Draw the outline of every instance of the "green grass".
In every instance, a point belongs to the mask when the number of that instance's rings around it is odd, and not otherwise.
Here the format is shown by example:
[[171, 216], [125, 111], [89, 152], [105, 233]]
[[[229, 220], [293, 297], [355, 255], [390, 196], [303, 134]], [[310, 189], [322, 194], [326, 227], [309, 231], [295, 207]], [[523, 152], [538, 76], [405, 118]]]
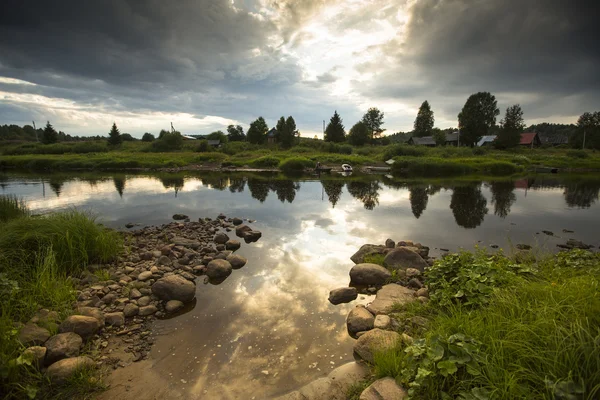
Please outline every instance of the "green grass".
[[[574, 251], [549, 257], [525, 268], [536, 273], [516, 274], [508, 284], [489, 284], [493, 289], [488, 296], [488, 301], [473, 305], [457, 299], [449, 305], [431, 302], [426, 306], [420, 305], [397, 308], [400, 320], [418, 314], [431, 320], [428, 329], [423, 333], [412, 332], [416, 340], [414, 345], [405, 349], [401, 347], [375, 357], [375, 372], [377, 376], [393, 376], [412, 391], [413, 398], [444, 399], [444, 393], [452, 398], [475, 399], [483, 398], [498, 399], [594, 399], [600, 395], [600, 256], [581, 251]], [[504, 269], [511, 261], [503, 261], [495, 264]], [[506, 274], [514, 274], [514, 268], [507, 267]]]
[[287, 172], [298, 171], [302, 171], [306, 168], [310, 168], [314, 166], [313, 161], [305, 157], [290, 157], [280, 162], [279, 167], [282, 171]]
[[364, 262], [367, 263], [377, 264], [378, 265], [383, 266], [383, 262], [385, 258], [385, 254], [369, 254], [364, 257]]
[[[112, 259], [123, 249], [121, 236], [97, 224], [93, 216], [77, 211], [71, 211], [40, 217], [32, 217], [24, 205], [19, 203], [19, 211], [0, 223], [0, 338], [0, 397], [4, 399], [45, 398], [59, 399], [68, 398], [83, 398], [103, 387], [91, 371], [83, 371], [72, 379], [67, 385], [59, 387], [50, 384], [39, 370], [21, 355], [24, 349], [18, 340], [18, 324], [27, 322], [41, 307], [57, 312], [60, 320], [70, 314], [76, 299], [76, 293], [73, 287], [71, 277], [79, 272], [90, 262], [104, 262]], [[43, 325], [53, 333], [57, 331], [56, 321], [50, 321]], [[14, 202], [0, 202], [5, 207], [14, 207]]]
[[27, 216], [29, 212], [23, 200], [20, 199], [14, 196], [0, 196], [0, 223], [13, 219], [20, 217]]

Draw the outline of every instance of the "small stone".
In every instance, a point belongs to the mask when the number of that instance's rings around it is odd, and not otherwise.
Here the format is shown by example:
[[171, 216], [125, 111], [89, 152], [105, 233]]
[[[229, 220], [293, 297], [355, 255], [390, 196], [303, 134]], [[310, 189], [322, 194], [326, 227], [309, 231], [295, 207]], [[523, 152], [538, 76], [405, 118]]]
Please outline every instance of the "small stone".
[[106, 313], [105, 316], [105, 324], [111, 326], [115, 326], [119, 327], [124, 325], [125, 321], [125, 316], [123, 312], [115, 312], [113, 313]]
[[418, 289], [416, 293], [416, 296], [420, 297], [424, 297], [428, 298], [429, 296], [428, 289], [425, 287]]
[[241, 247], [241, 243], [237, 240], [233, 239], [229, 239], [225, 244], [225, 248], [228, 250], [232, 250], [233, 251], [237, 250]]
[[195, 296], [195, 284], [181, 276], [177, 275], [169, 275], [157, 280], [152, 286], [152, 293], [159, 298], [166, 301], [173, 300], [178, 300], [185, 303], [191, 301]]
[[235, 217], [232, 220], [233, 225], [237, 226], [242, 224], [243, 222], [243, 220], [239, 218]]
[[421, 271], [417, 270], [419, 269], [411, 268], [407, 268], [405, 271], [406, 275], [408, 278], [417, 277], [421, 275]]
[[170, 258], [164, 255], [160, 257], [159, 257], [157, 261], [157, 264], [161, 266], [171, 266], [172, 264], [172, 262]]
[[114, 302], [117, 298], [117, 295], [113, 293], [108, 293], [110, 294], [107, 294], [101, 299], [103, 303], [109, 305]]
[[206, 274], [210, 279], [215, 280], [219, 280], [227, 278], [231, 274], [232, 270], [232, 266], [229, 262], [225, 260], [216, 259], [208, 263], [206, 270]]
[[391, 272], [379, 265], [368, 263], [364, 263], [360, 264], [356, 264], [350, 271], [351, 282], [358, 285], [383, 285], [391, 276]]
[[153, 314], [157, 312], [157, 310], [156, 306], [152, 305], [147, 305], [149, 306], [144, 306], [139, 308], [138, 316], [148, 316]]
[[184, 303], [180, 301], [176, 300], [170, 300], [166, 303], [165, 308], [166, 312], [171, 313], [175, 312], [184, 307]]
[[415, 278], [411, 278], [408, 283], [407, 286], [410, 288], [415, 289], [419, 289], [423, 287], [424, 286], [422, 282], [419, 279]]
[[408, 398], [408, 393], [396, 383], [395, 379], [391, 377], [387, 377], [375, 381], [362, 392], [358, 400], [403, 400]]
[[32, 365], [38, 369], [43, 367], [45, 358], [47, 351], [46, 347], [38, 346], [31, 346], [24, 350], [22, 354], [23, 358], [31, 361]]
[[373, 363], [375, 353], [393, 349], [401, 339], [401, 337], [397, 332], [378, 329], [373, 329], [362, 335], [357, 341], [354, 346], [354, 352], [363, 359], [369, 363]]
[[351, 310], [347, 317], [346, 323], [348, 332], [350, 336], [355, 337], [358, 332], [371, 330], [374, 326], [374, 320], [375, 318], [364, 306], [360, 305]]
[[175, 220], [184, 220], [190, 218], [187, 215], [183, 214], [175, 214], [171, 217]]
[[130, 299], [137, 299], [141, 297], [142, 297], [142, 295], [140, 291], [138, 289], [134, 288], [132, 290], [131, 288], [129, 295]]
[[149, 296], [146, 296], [142, 297], [137, 300], [138, 306], [142, 307], [145, 306], [149, 305], [151, 301], [151, 299]]
[[530, 250], [531, 248], [531, 246], [526, 244], [517, 244], [516, 247], [517, 249], [522, 250]]
[[231, 254], [233, 255], [229, 255], [226, 259], [231, 265], [233, 269], [239, 269], [246, 265], [247, 261], [247, 259], [239, 255], [237, 255]]
[[123, 313], [125, 317], [132, 317], [137, 315], [139, 311], [139, 306], [132, 303], [130, 303], [124, 306]]
[[137, 280], [142, 281], [146, 281], [152, 277], [152, 272], [148, 271], [143, 271], [145, 272], [142, 272], [138, 275]]
[[389, 316], [385, 315], [377, 315], [375, 318], [374, 324], [374, 328], [382, 329], [384, 330], [389, 328], [391, 324], [391, 319]]
[[59, 333], [70, 332], [75, 332], [85, 340], [89, 339], [92, 336], [98, 332], [102, 327], [101, 322], [96, 318], [88, 316], [78, 315], [71, 315], [62, 322], [59, 327]]
[[335, 305], [343, 303], [347, 303], [356, 299], [358, 295], [357, 289], [353, 287], [345, 287], [336, 289], [330, 291], [328, 301]]

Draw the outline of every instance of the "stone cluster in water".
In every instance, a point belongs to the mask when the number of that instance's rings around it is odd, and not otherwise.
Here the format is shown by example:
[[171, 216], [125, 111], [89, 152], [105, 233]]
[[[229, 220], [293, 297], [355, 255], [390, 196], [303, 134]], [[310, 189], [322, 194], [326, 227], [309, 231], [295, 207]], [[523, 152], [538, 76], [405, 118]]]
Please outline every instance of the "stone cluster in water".
[[[80, 278], [72, 278], [78, 291], [77, 303], [73, 314], [61, 321], [55, 311], [41, 310], [19, 330], [19, 339], [26, 348], [24, 355], [45, 372], [54, 383], [63, 383], [78, 370], [101, 365], [125, 366], [125, 362], [135, 362], [146, 358], [154, 340], [149, 324], [155, 318], [160, 318], [178, 312], [195, 301], [196, 281], [199, 275], [205, 275], [204, 283], [218, 284], [228, 277], [233, 270], [243, 267], [248, 262], [245, 258], [233, 253], [242, 246], [238, 240], [230, 239], [227, 233], [235, 230], [235, 235], [249, 243], [257, 241], [262, 234], [246, 225], [242, 219], [219, 215], [217, 219], [202, 218], [197, 222], [191, 222], [188, 217], [175, 214], [174, 219], [185, 220], [156, 227], [147, 227], [125, 234], [128, 251], [115, 262], [107, 266], [90, 265]], [[84, 344], [91, 344], [91, 348], [100, 350], [97, 357], [79, 356]], [[101, 281], [96, 272], [106, 268], [109, 280]], [[59, 330], [53, 337], [49, 332], [54, 330]]]

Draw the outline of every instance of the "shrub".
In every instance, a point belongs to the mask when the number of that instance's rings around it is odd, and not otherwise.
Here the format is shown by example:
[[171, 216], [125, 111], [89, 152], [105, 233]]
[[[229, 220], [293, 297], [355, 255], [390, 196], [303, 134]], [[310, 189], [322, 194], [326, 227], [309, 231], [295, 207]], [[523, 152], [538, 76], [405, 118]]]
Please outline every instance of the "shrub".
[[567, 156], [573, 158], [586, 158], [588, 157], [588, 153], [584, 150], [569, 150], [565, 152]]
[[81, 142], [76, 144], [72, 148], [72, 153], [76, 153], [80, 154], [100, 152], [107, 152], [108, 148], [105, 142], [100, 143], [98, 142]]
[[151, 142], [155, 140], [155, 136], [150, 133], [146, 132], [142, 137], [142, 142]]
[[280, 162], [279, 158], [272, 156], [265, 156], [258, 158], [250, 162], [250, 165], [257, 168], [274, 168], [278, 166]]
[[152, 142], [150, 149], [156, 152], [165, 152], [179, 150], [183, 145], [183, 138], [179, 132], [170, 132], [162, 131], [159, 139]]
[[488, 153], [489, 151], [487, 147], [474, 147], [472, 150], [473, 155], [479, 156], [480, 155], [484, 155]]
[[196, 152], [205, 152], [209, 151], [210, 147], [207, 140], [201, 140], [198, 144], [195, 149]]
[[314, 162], [307, 158], [303, 157], [292, 157], [284, 160], [279, 164], [279, 168], [284, 171], [302, 171], [306, 168], [314, 167]]
[[224, 153], [230, 155], [235, 155], [242, 152], [256, 150], [261, 148], [261, 146], [247, 142], [241, 141], [232, 141], [224, 144], [221, 150]]
[[388, 147], [385, 151], [383, 157], [385, 161], [397, 156], [409, 156], [416, 157], [425, 155], [427, 152], [427, 148], [419, 146], [413, 146], [401, 144], [397, 144]]

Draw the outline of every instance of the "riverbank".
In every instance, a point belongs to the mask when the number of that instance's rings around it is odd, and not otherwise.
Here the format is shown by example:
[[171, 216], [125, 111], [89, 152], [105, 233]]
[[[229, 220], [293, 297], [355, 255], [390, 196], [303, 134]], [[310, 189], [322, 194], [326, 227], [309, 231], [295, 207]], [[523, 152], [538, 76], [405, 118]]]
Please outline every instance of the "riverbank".
[[[485, 148], [457, 148], [453, 147], [435, 148], [400, 145], [358, 147], [346, 146], [332, 146], [329, 152], [322, 149], [298, 146], [285, 150], [276, 147], [264, 148], [244, 143], [232, 144], [205, 152], [197, 152], [187, 145], [178, 151], [158, 153], [146, 151], [140, 143], [127, 143], [120, 148], [110, 149], [100, 152], [68, 152], [61, 147], [57, 153], [44, 153], [45, 146], [35, 146], [35, 151], [27, 148], [19, 150], [11, 147], [5, 149], [0, 159], [0, 168], [64, 171], [70, 170], [175, 171], [207, 170], [212, 171], [231, 170], [274, 171], [297, 171], [311, 170], [317, 162], [337, 169], [343, 164], [350, 164], [356, 169], [371, 167], [382, 169], [391, 168], [394, 174], [406, 176], [456, 176], [468, 174], [481, 174], [499, 176], [506, 176], [526, 171], [548, 171], [555, 169], [561, 172], [583, 172], [600, 171], [600, 155], [593, 151], [558, 149], [530, 149], [520, 148], [509, 151], [492, 150]], [[395, 163], [391, 166], [385, 162], [392, 159]]]
[[353, 349], [356, 355], [371, 365], [371, 373], [367, 379], [351, 387], [348, 392], [349, 399], [456, 398], [474, 399], [489, 398], [509, 399], [520, 398], [595, 398], [600, 388], [600, 344], [597, 339], [600, 307], [600, 254], [589, 251], [590, 246], [571, 239], [565, 246], [571, 250], [552, 255], [541, 255], [530, 247], [521, 243], [513, 256], [506, 256], [501, 250], [491, 253], [481, 250], [474, 252], [447, 253], [437, 260], [428, 259], [429, 248], [406, 240], [396, 244], [389, 238], [385, 245], [365, 245], [351, 258], [356, 264], [350, 271], [350, 287], [332, 290], [329, 299], [334, 304], [352, 301], [363, 291], [377, 292], [375, 300], [365, 307], [358, 305], [347, 317], [348, 333], [357, 340]]
[[260, 240], [261, 233], [245, 225], [241, 219], [221, 216], [215, 219], [203, 218], [193, 223], [184, 215], [175, 214], [173, 219], [184, 220], [157, 227], [145, 227], [129, 233], [120, 234], [96, 224], [92, 216], [74, 211], [53, 214], [43, 217], [31, 217], [25, 205], [13, 198], [2, 197], [0, 247], [3, 255], [0, 260], [2, 308], [0, 333], [4, 339], [0, 351], [2, 370], [2, 398], [67, 398], [83, 397], [106, 388], [100, 378], [113, 370], [146, 359], [154, 340], [152, 320], [179, 315], [194, 307], [197, 277], [204, 274], [204, 283], [219, 284], [235, 270], [243, 267], [248, 260], [233, 253], [243, 245], [238, 240], [229, 238], [226, 232], [233, 232], [248, 244]]

